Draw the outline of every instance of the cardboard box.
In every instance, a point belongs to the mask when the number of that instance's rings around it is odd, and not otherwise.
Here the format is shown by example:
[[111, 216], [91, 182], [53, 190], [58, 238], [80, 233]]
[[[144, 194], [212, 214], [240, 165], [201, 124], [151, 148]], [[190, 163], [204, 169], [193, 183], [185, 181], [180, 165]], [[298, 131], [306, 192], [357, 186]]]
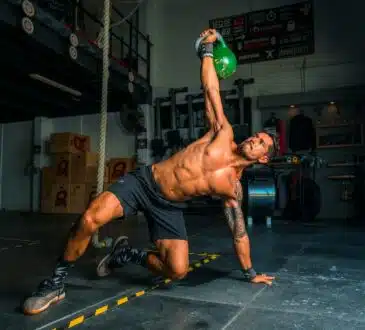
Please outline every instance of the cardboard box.
[[[73, 154], [71, 153], [59, 153], [53, 155], [53, 166], [55, 170], [55, 183], [67, 183], [69, 184], [74, 183], [95, 183], [97, 178], [97, 170], [98, 154], [91, 152], [86, 152], [84, 153]], [[108, 181], [108, 169], [109, 168], [105, 167], [104, 181]]]
[[52, 184], [52, 213], [65, 213], [80, 214], [85, 211], [85, 184]]
[[[87, 183], [96, 184], [97, 180], [97, 167], [95, 166], [85, 168], [85, 178], [84, 182]], [[104, 182], [108, 182], [109, 177], [108, 176], [108, 167], [109, 166], [105, 165], [104, 170]]]
[[69, 184], [72, 183], [72, 170], [73, 154], [69, 153], [59, 153], [54, 155], [53, 156], [52, 160], [55, 176], [55, 183], [65, 183]]
[[53, 133], [50, 138], [50, 142], [49, 147], [51, 153], [75, 153], [86, 152], [90, 151], [90, 137], [88, 136], [78, 134], [69, 132], [64, 132], [62, 133]]
[[[84, 153], [72, 154], [71, 169], [71, 183], [82, 183], [89, 182], [86, 180], [91, 180], [94, 174], [96, 176], [94, 168], [96, 168], [98, 161], [98, 157], [99, 159], [98, 153], [90, 152], [86, 152]], [[94, 180], [90, 182], [95, 182]]]
[[112, 183], [122, 176], [126, 175], [125, 174], [133, 169], [133, 162], [134, 164], [133, 158], [113, 158], [108, 161], [109, 174], [109, 178], [108, 182]]
[[41, 171], [41, 183], [40, 202], [41, 212], [44, 213], [51, 213], [52, 211], [52, 186], [55, 180], [55, 172], [53, 167], [44, 167]]

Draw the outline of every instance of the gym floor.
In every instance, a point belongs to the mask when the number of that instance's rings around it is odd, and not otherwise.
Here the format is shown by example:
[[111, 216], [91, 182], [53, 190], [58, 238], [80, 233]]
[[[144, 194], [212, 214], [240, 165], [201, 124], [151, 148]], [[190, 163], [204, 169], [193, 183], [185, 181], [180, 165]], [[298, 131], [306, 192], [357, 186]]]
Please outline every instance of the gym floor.
[[[71, 272], [67, 282], [67, 299], [40, 315], [30, 317], [21, 314], [20, 303], [52, 269], [65, 241], [68, 230], [75, 217], [65, 216], [39, 216], [15, 213], [1, 213], [0, 218], [0, 251], [3, 262], [1, 277], [1, 329], [62, 329], [70, 327], [77, 329], [149, 329], [189, 330], [198, 329], [306, 329], [365, 329], [364, 290], [365, 265], [363, 261], [364, 241], [362, 230], [340, 226], [293, 224], [273, 221], [273, 227], [269, 230], [263, 225], [257, 225], [250, 232], [253, 264], [257, 270], [276, 275], [277, 279], [272, 287], [242, 282], [238, 263], [232, 249], [232, 240], [221, 216], [189, 214], [186, 218], [190, 239], [192, 270], [185, 280], [165, 284], [152, 290], [154, 279], [145, 269], [135, 266], [128, 266], [107, 278], [99, 279], [95, 277], [95, 264], [106, 251], [90, 249]], [[128, 219], [123, 222], [115, 222], [108, 227], [108, 232], [115, 236], [128, 235], [133, 246], [150, 248], [145, 222], [141, 219]], [[138, 292], [137, 296], [126, 302], [125, 297], [134, 295]], [[117, 300], [120, 307], [113, 308]]]

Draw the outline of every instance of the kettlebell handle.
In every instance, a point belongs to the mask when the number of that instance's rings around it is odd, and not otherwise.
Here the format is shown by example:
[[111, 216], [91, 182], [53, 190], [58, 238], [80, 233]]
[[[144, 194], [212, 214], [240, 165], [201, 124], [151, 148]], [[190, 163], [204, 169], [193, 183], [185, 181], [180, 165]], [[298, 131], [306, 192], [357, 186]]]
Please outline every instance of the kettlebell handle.
[[[196, 52], [199, 52], [200, 45], [202, 41], [208, 37], [209, 35], [201, 37], [200, 37], [196, 40], [195, 44], [195, 48]], [[222, 35], [217, 31], [216, 30], [217, 40], [218, 42], [222, 43], [224, 41]]]

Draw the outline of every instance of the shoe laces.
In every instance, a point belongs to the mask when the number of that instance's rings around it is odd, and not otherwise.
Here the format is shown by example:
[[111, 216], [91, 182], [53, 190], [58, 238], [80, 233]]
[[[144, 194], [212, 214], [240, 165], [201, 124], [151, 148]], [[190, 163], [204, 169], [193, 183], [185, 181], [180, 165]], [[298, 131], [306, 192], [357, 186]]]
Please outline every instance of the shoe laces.
[[33, 293], [32, 296], [46, 296], [51, 291], [53, 291], [57, 289], [57, 287], [55, 283], [50, 279], [45, 279], [47, 280], [43, 280], [39, 285], [36, 292]]

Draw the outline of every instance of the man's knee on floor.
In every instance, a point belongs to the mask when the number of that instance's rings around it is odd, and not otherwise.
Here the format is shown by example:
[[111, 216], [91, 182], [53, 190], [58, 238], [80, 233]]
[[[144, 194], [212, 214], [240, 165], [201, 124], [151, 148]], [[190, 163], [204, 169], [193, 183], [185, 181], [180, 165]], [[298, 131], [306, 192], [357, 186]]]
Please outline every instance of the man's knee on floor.
[[187, 273], [188, 273], [189, 265], [183, 262], [177, 262], [173, 263], [167, 267], [168, 269], [169, 276], [171, 279], [180, 280], [186, 277]]

